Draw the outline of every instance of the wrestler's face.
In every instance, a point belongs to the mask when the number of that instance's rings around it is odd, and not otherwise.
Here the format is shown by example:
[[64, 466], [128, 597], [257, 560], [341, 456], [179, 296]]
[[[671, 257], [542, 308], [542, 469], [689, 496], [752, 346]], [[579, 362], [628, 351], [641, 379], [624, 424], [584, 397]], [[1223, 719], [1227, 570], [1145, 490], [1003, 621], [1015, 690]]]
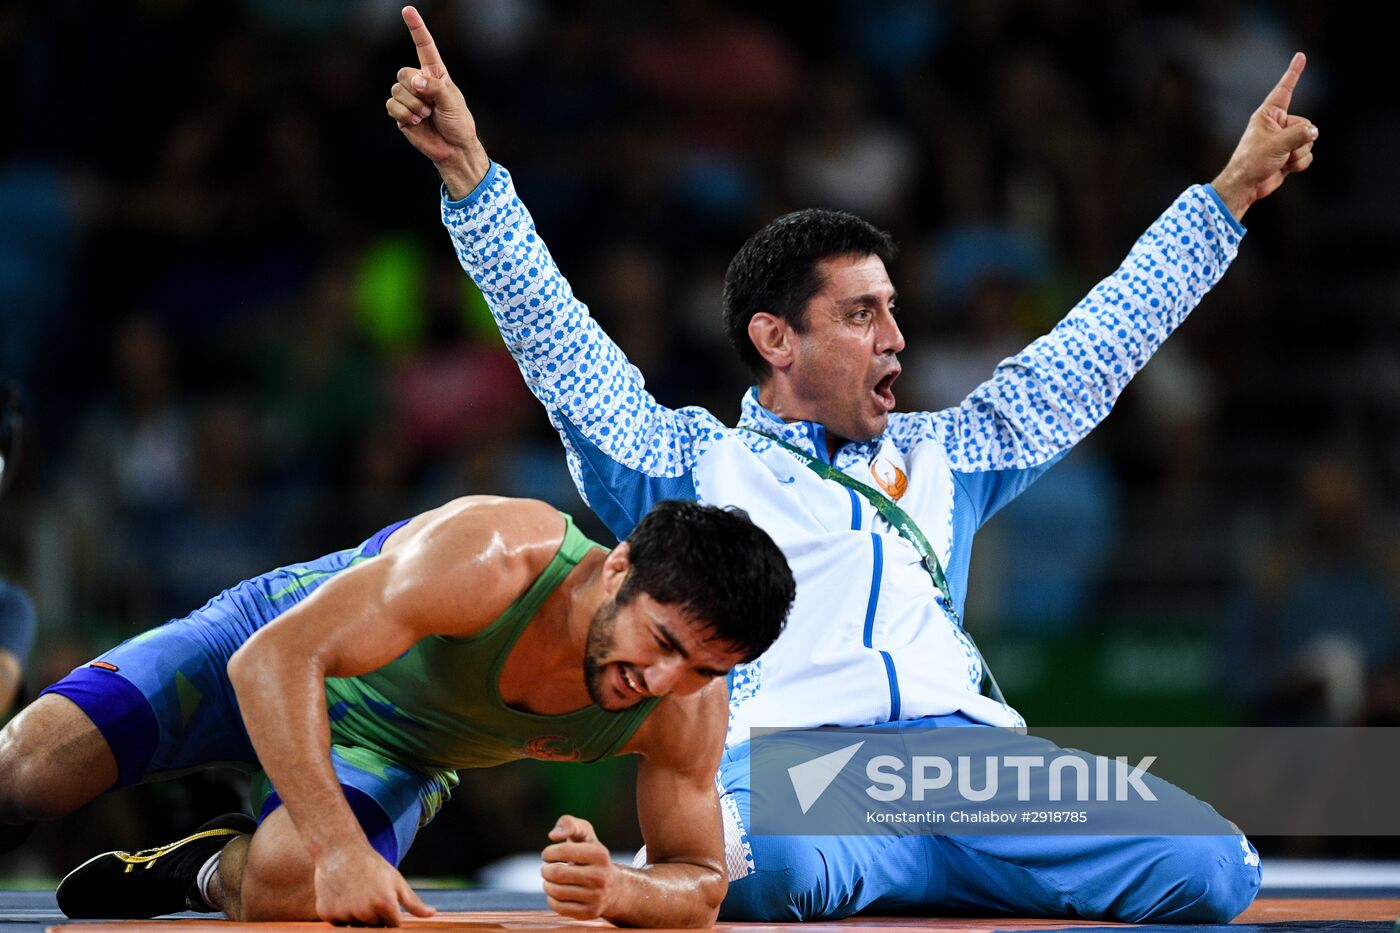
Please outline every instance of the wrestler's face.
[[605, 710], [618, 711], [637, 705], [650, 697], [672, 694], [687, 695], [698, 691], [716, 678], [722, 677], [744, 657], [724, 643], [713, 639], [705, 628], [675, 607], [660, 603], [641, 592], [621, 606], [614, 598], [599, 608], [590, 622], [584, 656], [585, 681], [591, 700]]
[[794, 349], [786, 374], [792, 410], [780, 413], [786, 418], [815, 421], [825, 425], [829, 434], [844, 440], [865, 441], [881, 436], [896, 402], [892, 387], [901, 370], [896, 356], [906, 346], [895, 318], [895, 291], [880, 257], [847, 255], [824, 258], [817, 267], [824, 284], [805, 309], [805, 331], [793, 334]]

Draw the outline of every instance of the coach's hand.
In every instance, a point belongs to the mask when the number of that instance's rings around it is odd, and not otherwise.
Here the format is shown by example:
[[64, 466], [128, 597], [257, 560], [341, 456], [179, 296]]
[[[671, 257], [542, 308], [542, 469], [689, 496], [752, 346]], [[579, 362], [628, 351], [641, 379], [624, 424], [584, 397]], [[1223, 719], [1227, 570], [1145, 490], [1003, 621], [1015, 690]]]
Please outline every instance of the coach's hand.
[[1300, 52], [1295, 54], [1285, 74], [1252, 116], [1242, 137], [1228, 164], [1212, 184], [1235, 218], [1239, 220], [1253, 203], [1273, 193], [1290, 174], [1305, 170], [1313, 161], [1312, 150], [1319, 131], [1307, 118], [1288, 112], [1292, 95], [1306, 63], [1306, 57]]
[[612, 861], [608, 849], [599, 842], [591, 824], [580, 818], [563, 815], [548, 835], [555, 843], [543, 849], [541, 873], [549, 907], [563, 916], [576, 919], [595, 919], [606, 915], [610, 902], [610, 897], [621, 870]]
[[334, 924], [368, 926], [400, 926], [400, 905], [414, 916], [431, 917], [436, 911], [422, 902], [398, 871], [375, 850], [365, 844], [360, 846], [348, 846], [331, 852], [316, 863], [314, 878], [317, 914], [323, 920]]
[[490, 161], [477, 137], [475, 122], [462, 93], [449, 76], [434, 41], [418, 11], [412, 5], [402, 8], [402, 15], [416, 46], [419, 68], [400, 68], [385, 109], [410, 142], [436, 165], [451, 198], [460, 200], [472, 191], [489, 170]]

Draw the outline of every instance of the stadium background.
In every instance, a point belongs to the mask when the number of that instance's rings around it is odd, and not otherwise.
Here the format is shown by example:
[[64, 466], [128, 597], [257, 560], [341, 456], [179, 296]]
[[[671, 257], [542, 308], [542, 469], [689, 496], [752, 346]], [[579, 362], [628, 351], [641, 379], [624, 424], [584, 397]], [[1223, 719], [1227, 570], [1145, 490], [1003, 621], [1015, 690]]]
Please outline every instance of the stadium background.
[[[1061, 2], [548, 3], [536, 0], [420, 4], [493, 156], [509, 168], [567, 276], [667, 404], [703, 404], [732, 421], [746, 380], [719, 330], [719, 290], [728, 256], [766, 219], [803, 205], [846, 207], [895, 232], [906, 339], [901, 407], [952, 404], [1000, 359], [1046, 329], [1119, 260], [1137, 234], [1189, 183], [1211, 179], [1295, 48], [1311, 58], [1294, 108], [1322, 127], [1317, 166], [1246, 217], [1251, 232], [1231, 273], [1127, 393], [1109, 422], [978, 535], [967, 616], [1010, 697], [1032, 723], [1395, 723], [1400, 716], [1396, 500], [1400, 468], [1400, 319], [1396, 314], [1400, 125], [1377, 72], [1394, 62], [1385, 31], [1348, 4]], [[16, 487], [0, 505], [0, 573], [29, 587], [43, 626], [26, 678], [31, 693], [114, 641], [190, 610], [239, 578], [359, 542], [382, 525], [463, 493], [540, 496], [573, 513], [599, 540], [610, 540], [573, 492], [557, 439], [523, 385], [438, 223], [435, 175], [382, 112], [395, 69], [414, 60], [393, 0], [246, 0], [231, 4], [56, 1], [0, 5], [0, 375], [24, 384], [30, 429]], [[408, 859], [410, 874], [464, 877], [502, 853], [539, 848], [558, 811], [588, 815], [618, 850], [637, 844], [628, 762], [596, 767], [526, 765], [464, 777], [463, 789]], [[38, 835], [0, 873], [54, 875], [102, 848], [163, 842], [236, 803], [237, 781], [211, 776], [121, 793]], [[1357, 852], [1355, 840], [1262, 840], [1264, 852]]]

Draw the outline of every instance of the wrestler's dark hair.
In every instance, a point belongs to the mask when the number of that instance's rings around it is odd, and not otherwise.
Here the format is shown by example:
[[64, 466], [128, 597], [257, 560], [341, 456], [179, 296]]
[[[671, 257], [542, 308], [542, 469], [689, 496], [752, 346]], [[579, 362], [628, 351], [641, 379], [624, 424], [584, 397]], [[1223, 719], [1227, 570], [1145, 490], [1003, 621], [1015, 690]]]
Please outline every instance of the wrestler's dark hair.
[[799, 334], [806, 331], [805, 307], [824, 284], [816, 266], [824, 258], [847, 255], [877, 257], [889, 266], [897, 252], [892, 237], [854, 214], [826, 209], [806, 209], [778, 217], [749, 238], [735, 255], [726, 272], [723, 300], [724, 321], [729, 340], [752, 373], [761, 381], [767, 378], [771, 370], [748, 336], [748, 325], [755, 313], [766, 312], [786, 320]]
[[677, 606], [708, 629], [712, 638], [733, 648], [748, 662], [763, 653], [782, 632], [795, 592], [795, 583], [785, 557], [767, 533], [752, 522], [746, 512], [735, 507], [723, 508], [670, 499], [656, 504], [628, 536], [630, 571], [616, 595], [617, 605], [625, 605], [642, 592], [662, 604]]

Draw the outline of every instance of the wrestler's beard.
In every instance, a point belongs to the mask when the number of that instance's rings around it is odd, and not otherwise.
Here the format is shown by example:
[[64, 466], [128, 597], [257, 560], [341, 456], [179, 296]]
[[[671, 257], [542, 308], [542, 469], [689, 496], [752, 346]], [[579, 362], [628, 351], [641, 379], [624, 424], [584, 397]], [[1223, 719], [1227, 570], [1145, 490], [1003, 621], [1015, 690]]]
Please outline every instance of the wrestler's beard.
[[586, 640], [583, 665], [586, 689], [593, 703], [607, 709], [602, 681], [604, 676], [603, 669], [614, 648], [614, 633], [618, 607], [615, 599], [598, 608], [590, 622]]

